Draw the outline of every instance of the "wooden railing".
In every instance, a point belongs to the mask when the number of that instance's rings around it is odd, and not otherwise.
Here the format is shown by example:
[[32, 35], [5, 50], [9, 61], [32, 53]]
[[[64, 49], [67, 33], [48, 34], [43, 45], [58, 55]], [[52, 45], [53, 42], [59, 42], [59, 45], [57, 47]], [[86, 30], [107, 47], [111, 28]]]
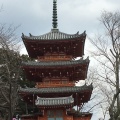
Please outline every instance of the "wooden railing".
[[61, 56], [57, 55], [59, 56], [48, 56], [38, 57], [38, 60], [41, 61], [60, 61], [71, 60], [72, 58], [72, 56]]
[[66, 87], [75, 86], [75, 83], [71, 82], [67, 83], [36, 83], [36, 88], [40, 88], [51, 87]]

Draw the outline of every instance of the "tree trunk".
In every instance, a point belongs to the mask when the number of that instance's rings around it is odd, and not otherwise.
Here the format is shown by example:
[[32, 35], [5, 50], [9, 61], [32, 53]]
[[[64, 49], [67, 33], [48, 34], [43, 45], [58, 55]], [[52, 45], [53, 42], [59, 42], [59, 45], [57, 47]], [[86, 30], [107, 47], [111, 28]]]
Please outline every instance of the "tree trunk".
[[11, 80], [10, 83], [8, 84], [10, 84], [9, 97], [9, 102], [10, 100], [9, 105], [9, 120], [12, 120], [12, 91]]
[[[119, 90], [119, 59], [117, 55], [116, 60], [116, 92], [117, 94]], [[119, 111], [120, 103], [119, 105], [120, 102], [119, 95], [118, 93], [117, 99], [117, 108]]]

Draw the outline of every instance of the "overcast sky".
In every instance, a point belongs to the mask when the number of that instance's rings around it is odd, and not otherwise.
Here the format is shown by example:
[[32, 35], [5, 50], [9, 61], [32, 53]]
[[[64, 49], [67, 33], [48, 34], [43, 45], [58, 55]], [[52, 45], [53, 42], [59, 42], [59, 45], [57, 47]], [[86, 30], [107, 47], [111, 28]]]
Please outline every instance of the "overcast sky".
[[[63, 32], [73, 34], [77, 32], [82, 33], [85, 29], [88, 36], [94, 35], [93, 34], [98, 32], [101, 28], [101, 24], [99, 23], [98, 19], [100, 15], [103, 10], [110, 11], [115, 12], [113, 11], [118, 11], [120, 7], [120, 0], [58, 0], [58, 27], [61, 32]], [[27, 36], [30, 32], [33, 35], [41, 35], [50, 31], [52, 27], [52, 8], [53, 0], [0, 0], [0, 5], [3, 6], [2, 12], [0, 12], [0, 23], [13, 24], [14, 24], [14, 26], [20, 25], [21, 26], [17, 29], [16, 34], [17, 34], [19, 39], [20, 39], [22, 33], [26, 34]], [[97, 120], [100, 116], [99, 117], [99, 112], [96, 112], [93, 116], [92, 120]], [[25, 49], [23, 49], [21, 53], [25, 53]], [[86, 43], [87, 45], [87, 40]]]

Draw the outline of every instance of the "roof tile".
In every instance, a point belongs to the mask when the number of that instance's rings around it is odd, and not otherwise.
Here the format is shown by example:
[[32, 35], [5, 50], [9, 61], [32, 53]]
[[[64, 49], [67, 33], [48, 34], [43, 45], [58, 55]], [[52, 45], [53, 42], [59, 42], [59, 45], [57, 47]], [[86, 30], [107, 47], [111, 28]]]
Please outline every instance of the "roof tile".
[[46, 62], [42, 61], [38, 62], [37, 60], [37, 62], [33, 61], [25, 62], [22, 63], [23, 66], [64, 66], [73, 65], [85, 63], [89, 63], [89, 58], [88, 58], [84, 60], [82, 58], [78, 60], [66, 61], [53, 61], [55, 62], [51, 61], [53, 62], [50, 61]]
[[88, 86], [86, 85], [80, 86], [68, 87], [64, 87], [50, 88], [19, 88], [19, 92], [24, 92], [33, 94], [34, 92], [34, 94], [49, 93], [63, 93], [67, 92], [65, 93], [70, 92], [74, 92], [72, 93], [77, 92], [82, 92], [86, 90], [91, 90], [92, 92], [93, 88], [92, 84]]
[[23, 34], [22, 35], [23, 40], [24, 38], [34, 40], [57, 40], [62, 39], [60, 40], [64, 39], [75, 38], [83, 36], [86, 36], [86, 33], [85, 32], [81, 34], [78, 33], [78, 32], [75, 34], [68, 34], [61, 32], [57, 29], [52, 29], [51, 31], [45, 34], [38, 36], [34, 36], [30, 34], [30, 36], [27, 36]]

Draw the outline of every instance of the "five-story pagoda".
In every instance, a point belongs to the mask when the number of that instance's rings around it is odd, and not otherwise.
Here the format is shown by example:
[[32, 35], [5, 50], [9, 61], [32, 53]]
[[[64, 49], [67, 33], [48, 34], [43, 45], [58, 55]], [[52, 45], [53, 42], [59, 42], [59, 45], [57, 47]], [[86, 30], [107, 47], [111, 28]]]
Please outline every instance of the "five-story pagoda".
[[[33, 106], [39, 108], [39, 110], [36, 114], [33, 110], [33, 114], [22, 115], [22, 120], [90, 120], [92, 115], [90, 113], [86, 113], [78, 112], [83, 105], [90, 100], [91, 94], [93, 89], [92, 85], [76, 86], [74, 85], [80, 80], [85, 80], [87, 76], [87, 72], [89, 63], [89, 59], [88, 58], [84, 60], [82, 57], [84, 54], [84, 45], [86, 37], [86, 33], [84, 32], [81, 34], [78, 33], [74, 34], [68, 34], [61, 32], [57, 28], [57, 6], [56, 4], [57, 0], [53, 0], [53, 28], [49, 33], [42, 35], [38, 36], [34, 36], [30, 34], [30, 36], [25, 36], [23, 33], [22, 38], [28, 53], [31, 58], [35, 59], [35, 61], [25, 62], [22, 64], [22, 68], [24, 71], [28, 80], [34, 81], [37, 85], [33, 88], [20, 88], [19, 92], [22, 97], [24, 101]], [[77, 110], [73, 110], [73, 106], [77, 106]], [[74, 59], [78, 57], [81, 59], [77, 60]]]

